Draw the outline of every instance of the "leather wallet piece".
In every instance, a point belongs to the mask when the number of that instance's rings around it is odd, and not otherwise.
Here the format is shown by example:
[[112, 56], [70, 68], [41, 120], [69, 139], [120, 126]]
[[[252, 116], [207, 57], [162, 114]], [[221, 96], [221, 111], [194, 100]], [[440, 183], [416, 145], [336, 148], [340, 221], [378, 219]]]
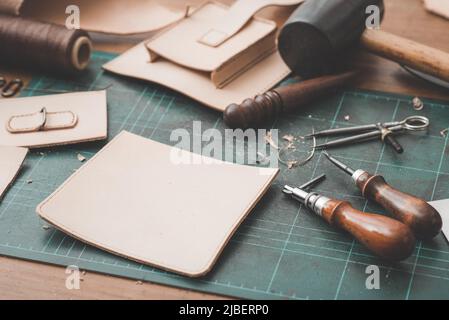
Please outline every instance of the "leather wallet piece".
[[[192, 277], [204, 276], [211, 268], [234, 232], [266, 191], [278, 173], [279, 169], [249, 167], [214, 160], [169, 146], [123, 131], [73, 175], [50, 196], [37, 207], [37, 213], [45, 220], [70, 235], [87, 243], [121, 256], [146, 264]], [[179, 164], [173, 156], [180, 156], [184, 159], [192, 159], [191, 163]]]
[[17, 146], [34, 148], [69, 144], [107, 139], [107, 103], [106, 90], [101, 91], [81, 92], [42, 96], [8, 99], [0, 100], [0, 144], [10, 146]]
[[7, 189], [13, 181], [17, 175], [23, 163], [28, 152], [28, 149], [24, 148], [12, 147], [4, 146], [0, 146], [0, 200]]

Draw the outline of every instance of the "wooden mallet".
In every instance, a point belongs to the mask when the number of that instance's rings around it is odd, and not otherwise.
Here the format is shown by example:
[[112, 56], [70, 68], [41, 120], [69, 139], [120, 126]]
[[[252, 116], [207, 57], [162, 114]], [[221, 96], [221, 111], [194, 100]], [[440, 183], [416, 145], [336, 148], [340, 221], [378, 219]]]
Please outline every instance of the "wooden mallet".
[[297, 74], [304, 78], [316, 77], [333, 71], [351, 49], [360, 45], [369, 52], [383, 57], [422, 73], [449, 82], [449, 53], [444, 52], [383, 31], [379, 29], [367, 29], [372, 8], [377, 8], [380, 18], [383, 18], [384, 6], [383, 0], [306, 0], [291, 16], [283, 27], [278, 38], [278, 49], [286, 64]]

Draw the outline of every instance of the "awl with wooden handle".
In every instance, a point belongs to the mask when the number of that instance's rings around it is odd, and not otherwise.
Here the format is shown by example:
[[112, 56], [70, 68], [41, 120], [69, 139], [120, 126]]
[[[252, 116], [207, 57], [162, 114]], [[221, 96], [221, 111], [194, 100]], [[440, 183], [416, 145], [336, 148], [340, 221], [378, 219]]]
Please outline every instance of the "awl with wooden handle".
[[245, 100], [240, 104], [235, 103], [228, 106], [224, 112], [224, 121], [228, 127], [235, 129], [238, 128], [244, 129], [251, 128], [258, 128], [275, 119], [278, 115], [299, 109], [305, 106], [315, 100], [323, 97], [346, 85], [357, 75], [357, 71], [352, 71], [335, 75], [325, 76], [288, 85], [279, 87], [264, 93], [260, 94], [253, 98], [249, 98]]
[[349, 202], [329, 198], [314, 192], [308, 192], [303, 190], [320, 181], [326, 177], [323, 175], [305, 184], [298, 188], [285, 186], [283, 192], [297, 200], [321, 217], [325, 219], [329, 224], [344, 230], [352, 235], [369, 250], [375, 254], [387, 260], [396, 261], [404, 260], [411, 255], [415, 247], [415, 238], [409, 227], [402, 223], [391, 218], [376, 214], [365, 213], [353, 208]]
[[442, 220], [440, 214], [430, 205], [424, 200], [409, 194], [400, 191], [387, 184], [384, 178], [379, 175], [373, 175], [361, 169], [357, 170], [353, 169], [331, 156], [327, 152], [323, 152], [330, 161], [345, 172], [351, 176], [356, 185], [361, 191], [364, 197], [377, 203], [387, 211], [391, 213], [393, 217], [407, 225], [413, 231], [417, 238], [427, 240], [434, 238], [442, 229]]
[[[278, 48], [281, 56], [290, 69], [303, 78], [313, 78], [331, 72], [341, 65], [350, 52], [354, 51], [358, 44], [367, 51], [403, 65], [416, 74], [421, 74], [423, 78], [428, 79], [436, 83], [449, 83], [449, 53], [416, 42], [381, 30], [380, 22], [383, 16], [385, 7], [383, 0], [306, 0], [291, 16], [280, 31], [278, 39]], [[371, 24], [370, 15], [378, 20], [378, 24]]]

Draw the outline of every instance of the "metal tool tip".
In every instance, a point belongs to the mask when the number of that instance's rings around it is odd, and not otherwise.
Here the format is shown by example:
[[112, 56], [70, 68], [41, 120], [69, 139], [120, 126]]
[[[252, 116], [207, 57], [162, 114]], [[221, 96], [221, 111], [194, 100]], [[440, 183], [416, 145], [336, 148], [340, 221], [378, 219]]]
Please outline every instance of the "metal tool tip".
[[283, 190], [281, 191], [285, 194], [289, 195], [293, 194], [293, 192], [294, 188], [290, 186], [286, 185], [285, 185]]

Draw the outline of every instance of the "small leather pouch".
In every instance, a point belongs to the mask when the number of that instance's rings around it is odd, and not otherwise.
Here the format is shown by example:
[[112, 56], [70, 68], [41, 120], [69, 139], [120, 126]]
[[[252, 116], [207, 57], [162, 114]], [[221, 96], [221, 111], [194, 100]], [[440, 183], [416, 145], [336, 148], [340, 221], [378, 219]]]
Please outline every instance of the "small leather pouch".
[[213, 28], [217, 21], [229, 20], [238, 22], [242, 17], [238, 13], [219, 3], [213, 2], [207, 2], [193, 13], [167, 30], [161, 33], [146, 43], [151, 63], [156, 63], [161, 57], [180, 66], [201, 72], [205, 72], [217, 88], [222, 88], [245, 71], [275, 51], [276, 24], [272, 21], [259, 19], [252, 19], [246, 27], [232, 35]]
[[[287, 76], [291, 72], [283, 61], [276, 49], [276, 34], [279, 26], [289, 16], [284, 13], [290, 11], [303, 0], [247, 0], [236, 2], [233, 6], [229, 7], [217, 2], [207, 2], [184, 18], [153, 37], [131, 49], [112, 61], [103, 66], [107, 71], [155, 82], [180, 92], [218, 111], [223, 111], [230, 104], [269, 90]], [[258, 12], [268, 6], [274, 7], [268, 19], [253, 16]]]
[[106, 91], [81, 92], [43, 96], [9, 99], [0, 100], [0, 145], [17, 146], [34, 148], [68, 144], [106, 139], [107, 135], [107, 106]]

